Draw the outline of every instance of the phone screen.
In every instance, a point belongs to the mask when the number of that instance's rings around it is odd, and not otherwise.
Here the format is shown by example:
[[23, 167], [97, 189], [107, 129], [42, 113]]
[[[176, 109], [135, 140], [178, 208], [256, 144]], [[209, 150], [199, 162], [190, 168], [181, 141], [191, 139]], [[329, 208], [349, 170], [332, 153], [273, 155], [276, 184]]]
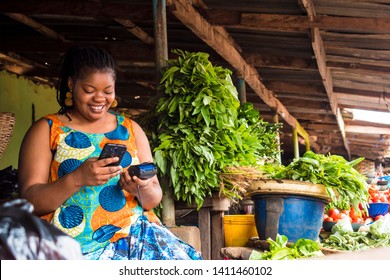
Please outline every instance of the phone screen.
[[119, 159], [118, 161], [113, 163], [109, 164], [109, 166], [115, 166], [119, 165], [127, 149], [126, 145], [121, 144], [107, 143], [104, 147], [99, 157], [99, 159], [101, 159], [113, 157], [118, 157]]

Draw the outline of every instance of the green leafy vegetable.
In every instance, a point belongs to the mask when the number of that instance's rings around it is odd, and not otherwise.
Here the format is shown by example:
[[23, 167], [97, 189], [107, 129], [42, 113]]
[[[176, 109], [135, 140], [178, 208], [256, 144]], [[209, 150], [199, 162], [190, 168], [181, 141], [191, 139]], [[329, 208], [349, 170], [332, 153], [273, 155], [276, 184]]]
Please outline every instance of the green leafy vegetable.
[[370, 225], [369, 230], [374, 237], [377, 238], [388, 238], [390, 242], [390, 214], [386, 214], [386, 215], [382, 217]]
[[349, 162], [341, 156], [335, 155], [329, 155], [317, 154], [311, 151], [307, 151], [302, 157], [294, 159], [289, 165], [285, 166], [272, 163], [266, 163], [262, 168], [267, 177], [274, 179], [289, 179], [310, 182], [314, 184], [323, 184], [326, 188], [326, 190], [332, 201], [327, 207], [335, 207], [341, 209], [350, 209], [351, 204], [359, 212], [359, 203], [367, 213], [368, 200], [369, 196], [368, 189], [365, 182], [365, 177], [353, 167], [365, 158], [359, 158]]
[[164, 188], [172, 187], [176, 200], [184, 201], [190, 204], [195, 201], [199, 209], [202, 205], [205, 197], [210, 196], [215, 192], [220, 192], [222, 196], [232, 199], [241, 199], [241, 194], [232, 181], [228, 181], [223, 184], [220, 174], [232, 167], [243, 166], [255, 166], [265, 157], [274, 157], [277, 152], [277, 145], [276, 136], [280, 126], [268, 124], [261, 119], [258, 113], [249, 102], [240, 107], [237, 91], [231, 80], [231, 71], [222, 67], [213, 65], [208, 59], [209, 54], [200, 52], [196, 53], [174, 50], [178, 58], [169, 60], [160, 82], [160, 89], [163, 94], [158, 100], [152, 113], [147, 116], [152, 131], [149, 135], [154, 154], [155, 161], [159, 168], [160, 175], [169, 179], [161, 181]]
[[[344, 227], [335, 227], [338, 225], [333, 226], [331, 235], [323, 240], [321, 244], [323, 247], [345, 251], [355, 251], [387, 246], [390, 246], [390, 214], [387, 214], [371, 224], [361, 227], [358, 232], [348, 231], [345, 230]], [[364, 231], [360, 229], [365, 228]]]
[[319, 257], [323, 256], [323, 254], [318, 243], [312, 240], [308, 239], [300, 238], [294, 243], [288, 244], [288, 239], [286, 236], [277, 234], [275, 241], [270, 238], [266, 239], [270, 245], [269, 249], [263, 252], [259, 252], [254, 250], [251, 254], [249, 258], [251, 260], [284, 260], [314, 257], [314, 256]]

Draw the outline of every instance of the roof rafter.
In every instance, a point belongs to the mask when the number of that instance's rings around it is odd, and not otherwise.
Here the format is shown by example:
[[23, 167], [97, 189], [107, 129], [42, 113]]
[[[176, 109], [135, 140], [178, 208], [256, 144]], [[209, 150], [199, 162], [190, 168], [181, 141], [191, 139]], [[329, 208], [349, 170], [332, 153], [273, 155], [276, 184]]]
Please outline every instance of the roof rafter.
[[[312, 36], [312, 45], [315, 56], [317, 61], [318, 69], [322, 78], [323, 84], [329, 99], [329, 103], [332, 111], [335, 116], [342, 136], [343, 142], [349, 158], [350, 160], [351, 156], [349, 145], [346, 136], [345, 127], [343, 119], [341, 115], [340, 109], [338, 107], [337, 99], [333, 91], [333, 86], [332, 77], [330, 73], [330, 69], [326, 66], [326, 56], [323, 42], [321, 36], [320, 32], [319, 27], [314, 27], [311, 34]], [[310, 22], [314, 22], [316, 18], [316, 14], [312, 0], [298, 0], [302, 5], [306, 11]]]
[[70, 42], [69, 40], [65, 39], [65, 37], [51, 29], [37, 22], [31, 18], [23, 14], [17, 13], [6, 13], [6, 15], [26, 25], [31, 27], [38, 32], [52, 38], [57, 39], [63, 42]]

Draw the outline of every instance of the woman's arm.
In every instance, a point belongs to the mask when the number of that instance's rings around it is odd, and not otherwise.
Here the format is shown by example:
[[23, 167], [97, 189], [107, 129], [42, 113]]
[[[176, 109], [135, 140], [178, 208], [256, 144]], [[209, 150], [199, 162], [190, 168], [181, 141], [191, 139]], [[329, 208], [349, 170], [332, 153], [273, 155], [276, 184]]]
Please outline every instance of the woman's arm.
[[[157, 206], [161, 202], [162, 196], [162, 190], [160, 184], [156, 175], [151, 178], [146, 180], [142, 180], [134, 176], [131, 179], [127, 171], [121, 174], [121, 186], [133, 195], [134, 195], [140, 200], [138, 193], [137, 186], [138, 185], [140, 190], [141, 198], [142, 205], [145, 210], [149, 210]], [[153, 157], [151, 151], [149, 142], [146, 135], [140, 126], [136, 122], [132, 121], [134, 132], [136, 139], [137, 155], [140, 163], [147, 162], [153, 162]]]
[[87, 160], [77, 169], [54, 182], [49, 183], [50, 168], [52, 160], [52, 154], [49, 141], [50, 135], [50, 130], [48, 122], [44, 119], [40, 119], [30, 127], [23, 140], [21, 147], [19, 156], [18, 177], [18, 182], [21, 192], [21, 196], [31, 202], [34, 206], [34, 214], [41, 215], [49, 213], [56, 209], [83, 186], [88, 185], [97, 185], [104, 184], [109, 179], [120, 173], [120, 167], [113, 166], [111, 167], [104, 167], [105, 165], [115, 161], [115, 158], [106, 159], [97, 161], [96, 157]]

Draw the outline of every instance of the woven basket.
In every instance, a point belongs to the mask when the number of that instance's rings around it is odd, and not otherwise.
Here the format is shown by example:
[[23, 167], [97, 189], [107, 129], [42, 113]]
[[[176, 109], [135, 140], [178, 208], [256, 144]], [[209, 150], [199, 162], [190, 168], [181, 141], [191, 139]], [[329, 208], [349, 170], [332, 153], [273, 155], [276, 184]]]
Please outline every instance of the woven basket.
[[0, 112], [0, 158], [1, 158], [12, 136], [14, 130], [15, 122], [16, 119], [14, 114], [10, 112]]

